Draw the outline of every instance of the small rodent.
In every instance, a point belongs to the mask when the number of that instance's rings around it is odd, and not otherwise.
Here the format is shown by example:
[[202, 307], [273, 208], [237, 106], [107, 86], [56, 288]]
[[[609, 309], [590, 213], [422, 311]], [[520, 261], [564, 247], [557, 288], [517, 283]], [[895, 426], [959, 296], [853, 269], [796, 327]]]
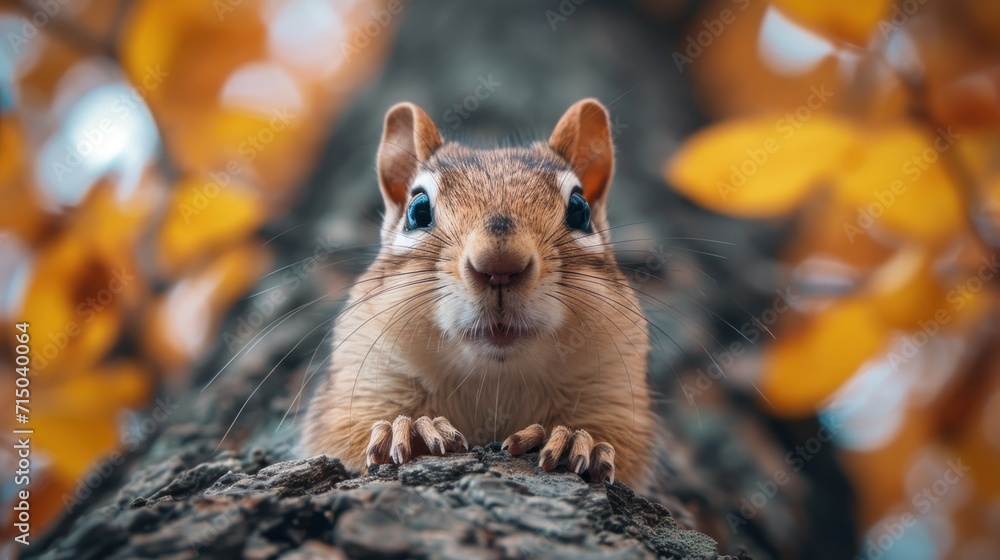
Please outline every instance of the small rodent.
[[385, 204], [379, 255], [354, 287], [335, 328], [332, 362], [310, 404], [301, 442], [308, 454], [338, 457], [351, 469], [392, 462], [401, 464], [419, 455], [440, 454], [501, 440], [513, 455], [540, 448], [540, 466], [549, 471], [562, 464], [592, 481], [619, 480], [637, 487], [648, 482], [653, 419], [646, 376], [649, 336], [638, 300], [618, 266], [610, 241], [606, 206], [614, 162], [608, 112], [598, 100], [584, 98], [565, 111], [548, 140], [525, 147], [474, 149], [443, 140], [431, 119], [416, 104], [400, 103], [387, 112], [376, 168]]

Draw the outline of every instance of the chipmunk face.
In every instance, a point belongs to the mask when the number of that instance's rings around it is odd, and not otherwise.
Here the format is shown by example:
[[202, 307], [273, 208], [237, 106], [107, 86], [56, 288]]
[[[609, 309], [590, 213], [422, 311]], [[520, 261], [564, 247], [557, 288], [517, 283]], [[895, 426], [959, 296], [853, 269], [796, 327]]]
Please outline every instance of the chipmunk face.
[[605, 198], [613, 164], [607, 112], [596, 100], [584, 100], [571, 107], [560, 121], [547, 144], [539, 142], [529, 147], [477, 150], [444, 141], [425, 112], [411, 104], [400, 104], [389, 111], [378, 161], [379, 176], [386, 205], [381, 259], [402, 277], [413, 276], [413, 283], [400, 297], [424, 298], [428, 320], [449, 344], [456, 344], [473, 358], [487, 357], [503, 361], [519, 353], [536, 352], [540, 345], [551, 344], [555, 334], [589, 301], [588, 291], [601, 296], [605, 285], [588, 285], [585, 276], [567, 279], [568, 264], [574, 274], [602, 278], [616, 265], [606, 240]]

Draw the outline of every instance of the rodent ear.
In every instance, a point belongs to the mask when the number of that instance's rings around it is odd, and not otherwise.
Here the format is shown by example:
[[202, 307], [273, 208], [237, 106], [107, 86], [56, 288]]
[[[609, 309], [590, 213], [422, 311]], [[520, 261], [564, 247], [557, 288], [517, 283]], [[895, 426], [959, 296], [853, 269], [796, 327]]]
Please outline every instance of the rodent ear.
[[610, 118], [607, 110], [597, 99], [589, 98], [577, 102], [566, 111], [557, 124], [549, 140], [549, 147], [565, 159], [571, 164], [576, 175], [581, 179], [584, 197], [591, 205], [602, 202], [607, 192], [614, 166], [614, 156], [610, 130]]
[[383, 134], [377, 157], [377, 171], [382, 191], [387, 204], [403, 205], [407, 199], [410, 183], [418, 172], [419, 164], [430, 158], [443, 142], [442, 137], [429, 116], [421, 109], [413, 103], [405, 102], [393, 106], [386, 114]]

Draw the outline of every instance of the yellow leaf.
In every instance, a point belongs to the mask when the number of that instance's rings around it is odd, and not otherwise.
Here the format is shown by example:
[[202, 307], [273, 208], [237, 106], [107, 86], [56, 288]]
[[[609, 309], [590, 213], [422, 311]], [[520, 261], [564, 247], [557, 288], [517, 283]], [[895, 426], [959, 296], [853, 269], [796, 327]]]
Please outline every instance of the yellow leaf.
[[128, 263], [139, 241], [148, 231], [149, 222], [161, 191], [161, 186], [154, 172], [147, 171], [134, 191], [124, 198], [120, 195], [113, 182], [103, 179], [92, 189], [77, 210], [67, 216], [68, 228], [66, 235], [72, 235], [85, 241], [89, 249], [109, 263]]
[[912, 126], [904, 125], [873, 131], [868, 134], [863, 159], [837, 179], [837, 193], [845, 205], [856, 208], [858, 217], [854, 226], [862, 230], [888, 230], [900, 236], [926, 242], [943, 242], [959, 234], [964, 223], [963, 206], [956, 186], [949, 175], [944, 158], [953, 149], [958, 137], [945, 128], [932, 135]]
[[709, 127], [692, 136], [666, 166], [666, 175], [679, 191], [712, 210], [726, 214], [752, 218], [763, 218], [784, 215], [796, 208], [817, 186], [826, 181], [843, 166], [858, 144], [858, 135], [853, 126], [840, 119], [816, 115], [803, 122], [792, 122], [781, 114], [727, 121]]
[[764, 374], [761, 390], [780, 415], [794, 416], [810, 414], [880, 349], [884, 346], [889, 331], [868, 299], [854, 297], [839, 301], [795, 330], [783, 329], [776, 340], [766, 351], [763, 370]]
[[0, 229], [8, 230], [17, 233], [22, 239], [31, 242], [48, 226], [49, 218], [41, 209], [33, 189], [30, 173], [26, 167], [31, 157], [20, 122], [14, 118], [12, 114], [2, 114], [0, 118], [0, 198], [3, 202], [0, 206]]
[[32, 267], [20, 315], [30, 320], [36, 342], [31, 350], [36, 370], [52, 375], [68, 376], [95, 363], [116, 343], [127, 310], [133, 303], [142, 289], [141, 277], [134, 263], [123, 265], [104, 260], [86, 241], [74, 236], [63, 236], [43, 250]]
[[43, 379], [33, 411], [32, 420], [35, 424], [37, 444], [42, 452], [57, 459], [53, 465], [60, 478], [69, 481], [86, 472], [95, 459], [120, 445], [118, 428], [121, 409], [140, 409], [149, 399], [153, 381], [152, 374], [136, 362], [122, 361], [80, 369], [75, 376], [59, 379]]
[[161, 266], [171, 274], [175, 274], [183, 269], [239, 242], [249, 236], [263, 222], [265, 210], [257, 195], [252, 191], [235, 182], [227, 175], [219, 174], [226, 180], [220, 181], [209, 176], [188, 178], [179, 183], [173, 191], [162, 229], [158, 239], [158, 255]]
[[157, 116], [175, 118], [179, 115], [197, 113], [199, 109], [215, 106], [218, 91], [232, 70], [246, 62], [266, 56], [267, 31], [265, 23], [260, 16], [261, 1], [247, 0], [231, 5], [224, 2], [207, 2], [200, 0], [177, 0], [167, 3], [154, 0], [140, 0], [130, 11], [122, 36], [123, 67], [131, 81], [155, 113], [165, 111]]

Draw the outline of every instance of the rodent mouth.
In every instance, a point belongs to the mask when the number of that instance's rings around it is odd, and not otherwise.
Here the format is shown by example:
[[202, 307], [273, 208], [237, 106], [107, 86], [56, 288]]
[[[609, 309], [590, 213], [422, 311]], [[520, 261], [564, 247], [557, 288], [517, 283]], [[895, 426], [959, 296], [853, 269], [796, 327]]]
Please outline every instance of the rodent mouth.
[[486, 342], [495, 346], [502, 347], [506, 347], [511, 346], [521, 341], [536, 337], [538, 333], [537, 330], [504, 324], [495, 324], [467, 330], [463, 333], [463, 337], [468, 340]]

